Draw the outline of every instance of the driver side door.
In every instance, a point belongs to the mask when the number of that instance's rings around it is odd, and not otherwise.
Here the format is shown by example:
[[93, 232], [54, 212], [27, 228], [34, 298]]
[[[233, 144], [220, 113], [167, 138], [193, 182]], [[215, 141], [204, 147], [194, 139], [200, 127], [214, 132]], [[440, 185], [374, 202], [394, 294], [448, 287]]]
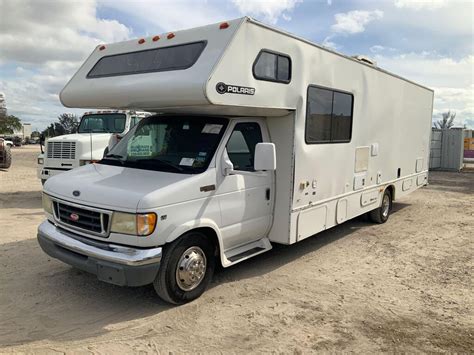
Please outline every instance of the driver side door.
[[274, 171], [254, 171], [255, 146], [259, 143], [270, 141], [264, 120], [254, 119], [256, 120], [237, 120], [230, 125], [228, 134], [224, 139], [225, 147], [221, 153], [233, 163], [233, 170], [227, 173], [219, 168], [222, 180], [218, 185], [217, 191], [221, 212], [221, 232], [224, 246], [226, 250], [263, 238], [267, 235], [272, 221]]

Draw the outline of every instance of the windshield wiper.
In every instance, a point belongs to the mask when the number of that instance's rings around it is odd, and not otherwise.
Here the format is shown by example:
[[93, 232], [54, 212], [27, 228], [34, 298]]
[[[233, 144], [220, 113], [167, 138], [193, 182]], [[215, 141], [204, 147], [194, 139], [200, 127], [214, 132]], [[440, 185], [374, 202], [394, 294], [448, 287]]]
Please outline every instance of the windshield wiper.
[[151, 163], [149, 162], [161, 164], [163, 166], [169, 167], [179, 172], [184, 172], [184, 169], [181, 167], [167, 160], [165, 160], [154, 158], [150, 158], [152, 159], [139, 159], [132, 162], [139, 163]]
[[106, 157], [104, 158], [111, 158], [120, 159], [118, 160], [125, 158], [121, 155], [115, 154], [108, 154], [104, 156]]

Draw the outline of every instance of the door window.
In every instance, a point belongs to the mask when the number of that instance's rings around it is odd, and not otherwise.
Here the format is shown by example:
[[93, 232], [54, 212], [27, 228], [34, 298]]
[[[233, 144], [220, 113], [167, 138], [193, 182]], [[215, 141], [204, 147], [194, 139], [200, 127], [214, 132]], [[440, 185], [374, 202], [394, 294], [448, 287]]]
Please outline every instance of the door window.
[[255, 145], [262, 142], [262, 136], [259, 124], [254, 122], [237, 123], [230, 137], [226, 147], [228, 156], [234, 166], [234, 170], [249, 171], [254, 171], [254, 165]]

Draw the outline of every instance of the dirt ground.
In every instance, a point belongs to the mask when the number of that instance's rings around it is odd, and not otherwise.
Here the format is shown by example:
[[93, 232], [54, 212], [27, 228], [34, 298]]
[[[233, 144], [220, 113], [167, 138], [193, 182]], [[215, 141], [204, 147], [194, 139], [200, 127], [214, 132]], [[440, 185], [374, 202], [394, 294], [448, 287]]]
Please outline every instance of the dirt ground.
[[180, 307], [168, 306], [157, 298], [152, 287], [123, 288], [100, 282], [93, 276], [74, 269], [44, 254], [36, 242], [36, 228], [43, 219], [41, 207], [41, 185], [35, 174], [38, 146], [14, 148], [12, 169], [0, 172], [0, 352], [64, 352], [87, 353], [152, 352], [233, 352], [237, 353], [258, 352], [306, 353], [315, 351], [394, 352], [442, 352], [472, 353], [474, 347], [473, 282], [474, 190], [474, 173], [430, 173], [430, 185], [395, 203], [391, 219], [385, 225], [373, 225], [361, 218], [349, 222], [292, 246], [276, 246], [272, 251], [231, 268], [218, 271], [210, 288], [200, 299]]

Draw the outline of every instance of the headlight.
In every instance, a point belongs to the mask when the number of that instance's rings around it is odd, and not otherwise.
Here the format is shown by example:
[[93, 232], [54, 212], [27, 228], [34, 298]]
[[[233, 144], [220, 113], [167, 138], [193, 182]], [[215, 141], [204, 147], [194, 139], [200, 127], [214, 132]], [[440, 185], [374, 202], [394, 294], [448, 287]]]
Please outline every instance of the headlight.
[[53, 214], [53, 210], [52, 201], [50, 197], [44, 193], [42, 193], [42, 206], [45, 212], [52, 215]]
[[43, 165], [44, 163], [44, 158], [39, 158], [38, 157], [37, 162], [39, 165]]
[[155, 213], [141, 214], [133, 214], [117, 212], [114, 212], [112, 217], [111, 232], [126, 234], [143, 236], [147, 236], [151, 234], [155, 230], [157, 218]]

